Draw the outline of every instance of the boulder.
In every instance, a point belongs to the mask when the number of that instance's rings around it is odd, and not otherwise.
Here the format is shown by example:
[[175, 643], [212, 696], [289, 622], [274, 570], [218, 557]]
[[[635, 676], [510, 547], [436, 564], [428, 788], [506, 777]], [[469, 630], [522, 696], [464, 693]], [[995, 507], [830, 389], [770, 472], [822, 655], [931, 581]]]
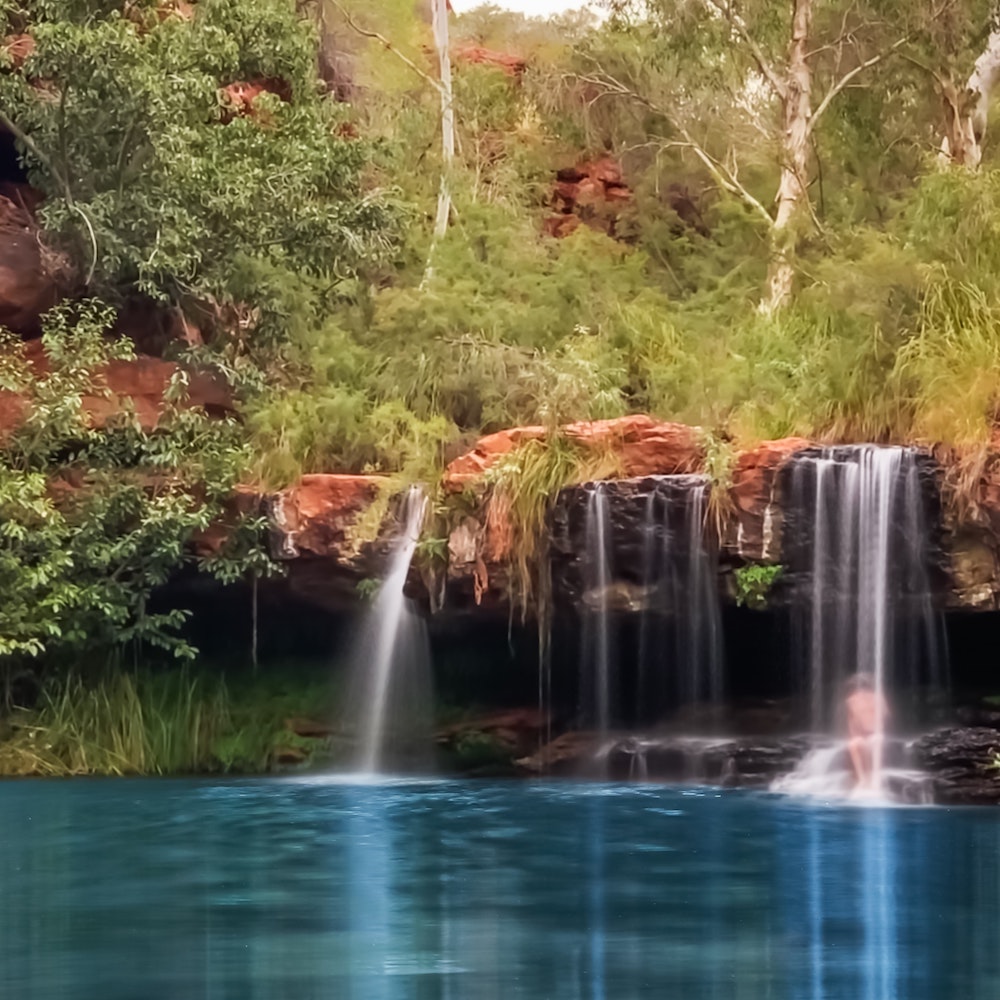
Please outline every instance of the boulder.
[[357, 546], [351, 532], [361, 514], [373, 504], [386, 480], [382, 477], [365, 475], [311, 474], [302, 477], [295, 485], [272, 496], [269, 500], [272, 518], [274, 555], [280, 559], [318, 558], [350, 561], [356, 554]]
[[466, 65], [483, 65], [496, 68], [513, 79], [520, 79], [527, 67], [527, 60], [517, 55], [491, 50], [474, 43], [465, 43], [455, 46], [452, 52], [452, 58], [457, 66]]
[[[133, 410], [141, 428], [147, 432], [155, 428], [164, 410], [164, 397], [171, 380], [179, 369], [177, 364], [149, 356], [139, 355], [132, 359], [111, 361], [97, 376], [103, 383], [104, 391], [85, 394], [82, 398], [83, 410], [93, 427], [100, 428], [129, 408]], [[207, 373], [190, 371], [186, 407], [202, 407], [210, 416], [220, 417], [234, 413], [234, 404], [228, 386]], [[0, 437], [11, 433], [23, 420], [28, 404], [24, 398], [9, 390], [0, 390]], [[39, 339], [25, 344], [25, 358], [32, 371], [40, 375], [48, 371], [49, 363]]]
[[544, 229], [547, 234], [559, 238], [567, 236], [583, 223], [614, 237], [619, 213], [632, 200], [632, 192], [624, 180], [621, 164], [612, 158], [606, 157], [594, 161], [584, 162], [557, 171], [551, 199], [553, 213], [545, 220]]
[[270, 524], [270, 547], [274, 557], [288, 564], [288, 585], [294, 596], [330, 610], [342, 610], [356, 605], [359, 599], [358, 585], [362, 580], [376, 578], [381, 574], [397, 526], [394, 517], [379, 518], [373, 525], [364, 523], [365, 514], [372, 509], [387, 481], [384, 477], [365, 475], [309, 474], [292, 486], [266, 498]]
[[614, 779], [721, 785], [727, 787], [767, 787], [776, 778], [793, 770], [811, 748], [811, 740], [803, 736], [774, 737], [766, 739], [703, 739], [688, 737], [650, 737], [634, 734], [608, 734], [603, 737], [593, 732], [570, 732], [561, 736], [534, 754], [516, 761], [525, 773]]
[[[705, 459], [700, 429], [681, 424], [661, 421], [642, 414], [604, 420], [571, 423], [560, 428], [558, 433], [586, 448], [613, 452], [620, 466], [622, 477], [678, 474], [698, 471]], [[481, 438], [471, 451], [453, 460], [444, 471], [443, 486], [447, 492], [455, 493], [477, 483], [497, 462], [527, 441], [544, 439], [551, 433], [544, 426], [525, 426], [502, 431]]]
[[[625, 483], [618, 492], [630, 504], [627, 513], [632, 522], [641, 516], [646, 493], [657, 485], [650, 479], [645, 492], [634, 484], [649, 477], [688, 474], [702, 465], [704, 454], [699, 428], [659, 421], [643, 414], [620, 418], [569, 424], [560, 428], [559, 433], [590, 451], [612, 454], [624, 478], [613, 482]], [[503, 612], [509, 599], [509, 530], [501, 512], [487, 510], [466, 515], [451, 528], [449, 539], [449, 563], [446, 582], [446, 604], [450, 611], [480, 608]], [[525, 426], [495, 433], [480, 439], [472, 450], [450, 462], [443, 476], [444, 492], [453, 494], [483, 485], [484, 475], [524, 442], [544, 440], [550, 432], [543, 426]], [[553, 533], [562, 541], [555, 544], [571, 563], [580, 555], [580, 517], [574, 516], [560, 528], [554, 521]], [[576, 509], [580, 504], [567, 503], [574, 494], [570, 489], [557, 505], [557, 509]], [[569, 590], [579, 594], [579, 572]]]
[[37, 336], [41, 331], [40, 317], [59, 301], [68, 282], [70, 269], [68, 261], [63, 255], [48, 248], [29, 207], [0, 196], [0, 325], [26, 337]]
[[980, 526], [971, 524], [952, 527], [947, 544], [947, 564], [944, 568], [949, 575], [951, 583], [947, 595], [947, 604], [953, 607], [987, 611], [997, 609], [1000, 590], [1000, 566], [998, 562], [998, 539]]
[[502, 710], [489, 715], [457, 723], [438, 730], [435, 737], [438, 747], [450, 756], [461, 770], [477, 770], [486, 765], [494, 769], [503, 764], [512, 769], [514, 760], [537, 749], [548, 720], [546, 715], [534, 707]]
[[914, 757], [920, 767], [932, 776], [934, 785], [934, 801], [945, 804], [1000, 804], [1000, 731], [990, 727], [960, 727], [940, 730], [919, 738], [913, 745]]
[[729, 521], [723, 547], [740, 558], [766, 562], [779, 561], [778, 545], [781, 516], [781, 505], [777, 490], [780, 471], [791, 457], [812, 446], [808, 440], [796, 437], [765, 442], [738, 455], [733, 471], [731, 487], [729, 492], [733, 514]]

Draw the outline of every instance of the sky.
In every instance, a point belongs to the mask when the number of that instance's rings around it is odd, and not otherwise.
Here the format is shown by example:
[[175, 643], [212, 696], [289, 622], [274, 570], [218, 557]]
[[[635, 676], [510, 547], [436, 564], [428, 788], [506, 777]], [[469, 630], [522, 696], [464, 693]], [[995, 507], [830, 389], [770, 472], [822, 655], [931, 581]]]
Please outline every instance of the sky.
[[[586, 5], [586, 0], [489, 0], [497, 6], [531, 15], [543, 16], [581, 7]], [[453, 9], [457, 12], [462, 13], [481, 5], [485, 0], [451, 0]]]

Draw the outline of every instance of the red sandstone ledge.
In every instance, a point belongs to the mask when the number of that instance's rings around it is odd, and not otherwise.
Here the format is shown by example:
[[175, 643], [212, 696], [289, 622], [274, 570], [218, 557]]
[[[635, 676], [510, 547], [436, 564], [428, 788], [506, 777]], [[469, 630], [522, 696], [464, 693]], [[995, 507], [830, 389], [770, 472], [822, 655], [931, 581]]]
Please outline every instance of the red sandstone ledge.
[[[631, 415], [614, 419], [572, 423], [558, 429], [558, 433], [584, 446], [596, 450], [607, 449], [615, 452], [620, 460], [622, 477], [679, 474], [699, 471], [704, 461], [701, 429], [682, 424], [658, 421], [647, 415]], [[542, 426], [525, 426], [502, 431], [480, 438], [474, 449], [451, 462], [443, 474], [443, 484], [446, 492], [455, 493], [475, 483], [502, 458], [527, 441], [546, 439], [551, 430]]]

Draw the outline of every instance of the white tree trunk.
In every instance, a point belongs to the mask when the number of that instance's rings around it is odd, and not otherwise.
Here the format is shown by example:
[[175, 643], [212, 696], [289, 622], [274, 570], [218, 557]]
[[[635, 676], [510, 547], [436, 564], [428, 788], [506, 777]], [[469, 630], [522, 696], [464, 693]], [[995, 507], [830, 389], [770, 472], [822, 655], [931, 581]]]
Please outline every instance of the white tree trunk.
[[450, 173], [453, 165], [455, 152], [455, 119], [452, 95], [452, 82], [449, 43], [448, 6], [447, 0], [432, 0], [433, 31], [439, 61], [442, 143], [442, 156], [443, 166], [434, 232], [435, 240], [443, 237], [447, 230], [451, 204], [450, 187]]
[[942, 160], [976, 170], [982, 159], [982, 146], [985, 135], [991, 96], [1000, 80], [1000, 30], [993, 30], [990, 35], [985, 49], [978, 59], [967, 83], [965, 93], [959, 94], [949, 87], [945, 92], [946, 134], [942, 143]]
[[791, 298], [795, 273], [794, 261], [798, 222], [806, 207], [810, 133], [812, 128], [811, 71], [807, 59], [812, 16], [813, 0], [795, 0], [791, 36], [788, 53], [787, 75], [782, 96], [783, 119], [781, 176], [776, 200], [777, 208], [771, 233], [771, 255], [765, 295], [761, 305], [762, 312], [771, 313], [783, 307]]

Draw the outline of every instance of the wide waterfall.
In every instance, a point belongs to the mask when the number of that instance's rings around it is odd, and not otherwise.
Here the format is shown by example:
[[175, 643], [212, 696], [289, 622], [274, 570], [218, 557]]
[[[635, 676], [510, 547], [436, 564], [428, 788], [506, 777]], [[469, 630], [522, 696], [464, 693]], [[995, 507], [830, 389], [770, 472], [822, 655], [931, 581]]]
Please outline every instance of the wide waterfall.
[[623, 483], [597, 483], [586, 485], [582, 609], [583, 620], [581, 667], [584, 718], [601, 732], [620, 725], [649, 725], [662, 721], [683, 704], [718, 702], [722, 694], [721, 622], [713, 556], [705, 541], [706, 481], [702, 476], [654, 476]]
[[356, 770], [362, 773], [379, 773], [388, 765], [395, 769], [412, 769], [429, 743], [430, 715], [430, 655], [426, 624], [403, 591], [426, 512], [427, 500], [422, 490], [413, 486], [404, 499], [400, 515], [403, 526], [388, 565], [387, 574], [364, 621], [350, 661], [350, 683], [345, 728], [357, 730], [359, 745]]
[[[790, 502], [785, 534], [786, 559], [796, 582], [795, 629], [798, 657], [804, 666], [812, 731], [820, 733], [842, 730], [847, 678], [862, 674], [874, 688], [876, 738], [873, 742], [873, 785], [882, 789], [884, 733], [898, 727], [906, 708], [902, 692], [916, 692], [921, 683], [941, 684], [942, 658], [938, 621], [931, 602], [929, 526], [919, 453], [909, 448], [865, 446], [830, 448], [795, 459], [790, 472]], [[886, 703], [890, 706], [891, 719], [882, 717]]]

